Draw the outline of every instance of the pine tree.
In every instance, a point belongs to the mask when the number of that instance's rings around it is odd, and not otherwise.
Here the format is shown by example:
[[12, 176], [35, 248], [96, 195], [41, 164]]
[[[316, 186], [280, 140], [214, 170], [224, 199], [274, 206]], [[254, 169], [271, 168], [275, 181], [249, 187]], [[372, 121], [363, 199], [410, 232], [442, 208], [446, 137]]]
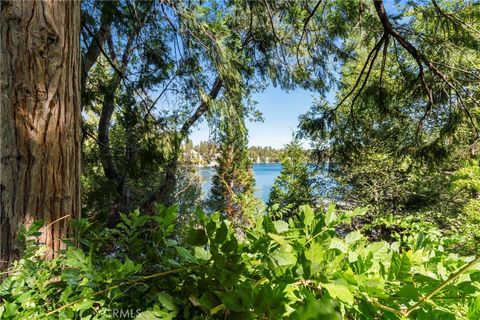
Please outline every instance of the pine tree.
[[287, 219], [295, 213], [299, 206], [305, 204], [314, 205], [313, 185], [314, 181], [308, 162], [309, 158], [307, 154], [303, 149], [298, 139], [293, 138], [291, 142], [285, 146], [285, 152], [282, 156], [282, 169], [280, 174], [275, 180], [270, 192], [269, 200], [267, 204], [269, 208], [275, 210], [277, 206], [280, 212], [283, 219]]
[[247, 140], [246, 133], [236, 124], [231, 119], [224, 122], [218, 138], [219, 148], [218, 165], [215, 175], [212, 180], [212, 188], [210, 202], [211, 208], [222, 212], [230, 219], [239, 222], [247, 209], [248, 203], [253, 200], [254, 182], [253, 173], [251, 167], [251, 162], [248, 155]]

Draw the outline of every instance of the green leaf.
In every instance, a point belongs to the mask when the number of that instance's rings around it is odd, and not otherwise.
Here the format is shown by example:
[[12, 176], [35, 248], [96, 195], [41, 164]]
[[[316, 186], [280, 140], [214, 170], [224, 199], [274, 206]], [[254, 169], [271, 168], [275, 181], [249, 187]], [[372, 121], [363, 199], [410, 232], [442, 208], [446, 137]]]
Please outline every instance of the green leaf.
[[480, 319], [480, 296], [475, 297], [477, 298], [472, 299], [468, 309], [468, 319], [472, 320], [479, 319]]
[[415, 244], [413, 248], [414, 250], [418, 250], [424, 247], [425, 241], [426, 238], [424, 233], [422, 232], [421, 232], [417, 235], [416, 239]]
[[321, 266], [323, 265], [324, 259], [324, 250], [320, 243], [312, 242], [309, 247], [305, 252], [305, 258], [311, 262], [310, 269], [311, 274], [316, 274], [316, 273], [321, 271]]
[[44, 219], [40, 219], [33, 222], [28, 229], [27, 233], [26, 234], [27, 237], [32, 236], [40, 236], [41, 234], [41, 232], [39, 231], [44, 225], [45, 220]]
[[307, 291], [305, 294], [305, 304], [299, 306], [294, 309], [294, 312], [290, 318], [294, 320], [337, 320], [342, 319], [339, 314], [335, 310], [335, 306], [334, 302], [330, 299], [323, 298], [325, 299], [320, 300], [314, 295]]
[[222, 221], [219, 228], [216, 230], [215, 239], [215, 243], [219, 244], [223, 243], [226, 239], [228, 234], [228, 228], [224, 221]]
[[130, 258], [126, 257], [122, 269], [122, 270], [125, 276], [126, 275], [139, 272], [141, 268], [141, 266], [140, 264], [136, 265]]
[[168, 225], [172, 223], [174, 223], [173, 222], [177, 216], [178, 210], [178, 205], [172, 205], [166, 210], [165, 214], [165, 218], [164, 225]]
[[225, 306], [228, 309], [236, 312], [240, 312], [244, 310], [244, 309], [241, 297], [236, 293], [234, 292], [229, 292], [227, 293], [220, 293], [219, 292], [221, 301]]
[[171, 295], [168, 293], [164, 291], [163, 291], [158, 294], [158, 299], [162, 306], [166, 309], [170, 311], [176, 311], [177, 309], [177, 308]]
[[350, 216], [350, 217], [363, 216], [368, 212], [368, 208], [364, 208], [360, 207], [359, 208], [355, 208], [352, 212]]
[[380, 241], [382, 242], [376, 242], [369, 244], [366, 248], [367, 252], [371, 252], [373, 259], [374, 259], [378, 261], [383, 261], [388, 260], [389, 256], [389, 249], [390, 245], [386, 242], [384, 241]]
[[363, 236], [361, 232], [357, 230], [356, 231], [350, 232], [345, 238], [345, 242], [350, 245], [355, 243], [359, 240], [363, 238]]
[[223, 253], [228, 253], [236, 251], [237, 247], [238, 247], [238, 243], [235, 237], [232, 237], [232, 238], [224, 243], [221, 248]]
[[322, 283], [321, 286], [325, 288], [328, 292], [332, 298], [337, 299], [349, 305], [353, 305], [354, 301], [354, 296], [346, 285], [339, 283]]
[[410, 270], [412, 265], [410, 260], [409, 258], [405, 253], [401, 254], [397, 253], [398, 252], [393, 252], [391, 262], [388, 278], [390, 280], [405, 280], [409, 275]]
[[272, 239], [279, 244], [286, 247], [287, 243], [282, 236], [277, 235], [272, 233], [268, 233], [268, 236]]
[[277, 220], [279, 221], [273, 221], [274, 226], [277, 233], [282, 233], [288, 231], [289, 226], [286, 222], [282, 220]]
[[148, 310], [149, 311], [144, 311], [138, 314], [135, 318], [137, 320], [158, 320], [159, 318], [155, 315], [154, 311]]
[[92, 308], [93, 304], [94, 301], [93, 301], [89, 299], [83, 299], [81, 302], [77, 303], [71, 307], [73, 311], [77, 311], [76, 312], [83, 310], [87, 310], [91, 308]]
[[196, 258], [185, 248], [180, 246], [176, 246], [175, 248], [177, 252], [184, 260], [188, 262], [196, 263], [198, 262]]
[[347, 253], [348, 251], [348, 245], [342, 239], [336, 238], [332, 238], [330, 244], [329, 249], [336, 249], [343, 253]]
[[202, 229], [193, 229], [193, 228], [189, 230], [188, 235], [186, 240], [188, 244], [190, 244], [196, 246], [202, 246], [207, 244], [208, 240], [207, 236], [204, 230]]
[[221, 215], [220, 214], [219, 212], [215, 212], [210, 215], [210, 219], [213, 221], [217, 221], [219, 220]]
[[325, 215], [325, 224], [328, 226], [332, 224], [336, 219], [337, 218], [335, 212], [335, 204], [330, 204]]
[[405, 298], [411, 300], [417, 300], [420, 296], [419, 290], [413, 284], [409, 283], [407, 283], [399, 290], [398, 291], [398, 295], [403, 298]]
[[290, 252], [286, 252], [285, 250], [276, 250], [271, 256], [272, 258], [278, 266], [286, 266], [293, 265], [296, 263], [297, 259], [294, 253]]
[[66, 257], [66, 263], [68, 266], [75, 267], [79, 267], [85, 264], [85, 255], [83, 251], [80, 249], [71, 247], [67, 250]]
[[204, 292], [201, 297], [197, 300], [197, 304], [201, 306], [207, 310], [211, 310], [212, 309], [220, 304], [220, 301], [218, 297], [212, 292]]
[[195, 254], [196, 255], [194, 256], [200, 260], [204, 260], [206, 261], [210, 259], [211, 257], [211, 256], [210, 252], [203, 248], [204, 247], [199, 247], [197, 245], [194, 249]]
[[314, 220], [314, 213], [313, 209], [309, 206], [307, 205], [301, 205], [299, 209], [300, 211], [303, 215], [304, 219], [304, 223], [306, 227], [311, 227]]

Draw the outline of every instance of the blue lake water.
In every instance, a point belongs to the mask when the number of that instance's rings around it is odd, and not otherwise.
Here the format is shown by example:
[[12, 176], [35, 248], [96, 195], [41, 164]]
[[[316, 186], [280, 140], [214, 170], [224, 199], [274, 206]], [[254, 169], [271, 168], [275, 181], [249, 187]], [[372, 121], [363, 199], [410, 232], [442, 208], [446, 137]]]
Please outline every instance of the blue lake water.
[[[265, 202], [268, 201], [271, 186], [274, 182], [275, 178], [280, 174], [282, 167], [280, 163], [268, 163], [264, 164], [253, 164], [253, 171], [255, 179], [255, 195], [260, 198]], [[207, 196], [211, 188], [211, 180], [215, 172], [215, 168], [202, 168], [198, 170], [202, 179], [203, 185], [203, 193]]]

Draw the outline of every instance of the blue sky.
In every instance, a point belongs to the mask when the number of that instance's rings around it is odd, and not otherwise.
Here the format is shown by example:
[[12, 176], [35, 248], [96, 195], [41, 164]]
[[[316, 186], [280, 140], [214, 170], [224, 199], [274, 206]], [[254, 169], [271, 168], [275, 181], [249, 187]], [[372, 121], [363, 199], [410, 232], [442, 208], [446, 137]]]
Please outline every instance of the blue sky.
[[[298, 89], [288, 92], [286, 92], [279, 88], [268, 86], [264, 91], [253, 95], [254, 100], [258, 101], [257, 108], [263, 114], [264, 122], [248, 122], [247, 127], [249, 131], [249, 146], [270, 146], [279, 148], [290, 141], [292, 137], [292, 132], [296, 131], [298, 126], [298, 119], [299, 115], [308, 111], [312, 104], [315, 96], [319, 96], [314, 92]], [[192, 130], [191, 138], [196, 145], [201, 141], [208, 140], [209, 130], [204, 120], [198, 127]]]

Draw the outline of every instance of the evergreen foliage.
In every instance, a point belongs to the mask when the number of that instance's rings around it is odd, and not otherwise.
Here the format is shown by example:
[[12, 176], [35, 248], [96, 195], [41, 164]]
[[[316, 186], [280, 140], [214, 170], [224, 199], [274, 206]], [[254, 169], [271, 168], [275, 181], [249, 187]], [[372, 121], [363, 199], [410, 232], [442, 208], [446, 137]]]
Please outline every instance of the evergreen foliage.
[[270, 192], [268, 206], [271, 210], [276, 211], [280, 208], [284, 210], [276, 213], [280, 214], [282, 219], [286, 220], [292, 216], [298, 209], [301, 205], [306, 205], [315, 206], [314, 187], [314, 176], [307, 151], [303, 150], [300, 141], [294, 137], [291, 142], [285, 146], [285, 151], [282, 157], [282, 169], [280, 174], [275, 180]]
[[253, 193], [254, 189], [254, 182], [250, 158], [249, 160], [246, 136], [243, 126], [234, 125], [230, 119], [222, 124], [222, 130], [219, 134], [218, 141], [219, 149], [218, 165], [216, 168], [216, 172], [212, 179], [212, 185], [210, 201], [210, 205], [212, 209], [224, 212], [227, 217], [239, 223], [243, 221], [243, 212], [249, 212], [248, 207], [254, 199]]
[[341, 67], [338, 93], [333, 103], [320, 98], [308, 113], [301, 117], [301, 134], [315, 142], [317, 160], [333, 163], [330, 174], [336, 179], [338, 188], [333, 196], [355, 205], [372, 205], [374, 214], [421, 215], [445, 228], [444, 219], [461, 216], [461, 207], [451, 202], [452, 198], [460, 201], [462, 194], [451, 188], [453, 171], [460, 170], [464, 161], [477, 161], [478, 121], [478, 87], [472, 86], [478, 79], [478, 57], [479, 33], [478, 4], [461, 1], [431, 1], [417, 5], [412, 2], [402, 2], [393, 7], [384, 7], [382, 1], [374, 1], [358, 24], [357, 31], [344, 42], [352, 55]]

